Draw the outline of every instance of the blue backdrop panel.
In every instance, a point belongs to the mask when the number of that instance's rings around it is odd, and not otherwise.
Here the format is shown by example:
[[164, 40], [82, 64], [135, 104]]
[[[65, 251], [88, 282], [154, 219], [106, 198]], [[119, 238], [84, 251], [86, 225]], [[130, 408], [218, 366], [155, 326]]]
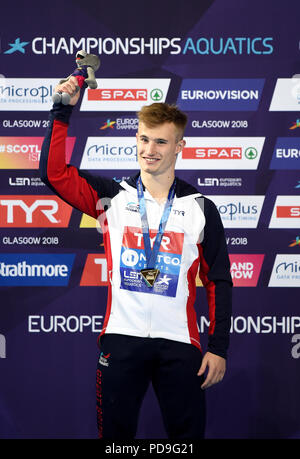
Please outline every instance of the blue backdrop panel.
[[[222, 383], [207, 390], [208, 417], [206, 438], [300, 438], [299, 403], [300, 313], [300, 171], [300, 79], [299, 2], [216, 0], [180, 2], [167, 1], [145, 5], [140, 2], [83, 2], [67, 0], [43, 5], [37, 1], [6, 3], [1, 11], [0, 54], [0, 299], [0, 438], [96, 438], [96, 368], [98, 356], [97, 340], [105, 314], [108, 281], [101, 235], [94, 222], [64, 204], [38, 179], [38, 159], [51, 105], [51, 94], [58, 80], [70, 74], [75, 66], [75, 53], [82, 48], [100, 56], [101, 66], [96, 75], [100, 90], [95, 101], [87, 99], [87, 91], [75, 110], [68, 133], [67, 160], [77, 166], [119, 180], [132, 174], [138, 169], [135, 156], [136, 111], [142, 103], [162, 100], [179, 105], [190, 116], [186, 131], [187, 147], [178, 160], [177, 174], [215, 201], [224, 223], [234, 282], [231, 340], [226, 375]], [[157, 401], [150, 386], [142, 407], [137, 438], [166, 438]], [[208, 319], [205, 292], [200, 283], [197, 292], [197, 309], [202, 346], [206, 350]]]

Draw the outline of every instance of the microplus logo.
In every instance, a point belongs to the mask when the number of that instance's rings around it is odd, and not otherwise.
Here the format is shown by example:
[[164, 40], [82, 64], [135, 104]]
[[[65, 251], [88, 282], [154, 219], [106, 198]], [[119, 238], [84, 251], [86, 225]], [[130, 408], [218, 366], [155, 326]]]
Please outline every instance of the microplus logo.
[[286, 137], [277, 139], [272, 158], [270, 165], [270, 169], [296, 170], [300, 168], [300, 138], [295, 138]]
[[300, 287], [300, 255], [294, 254], [277, 254], [274, 263], [269, 283], [269, 287]]
[[0, 110], [11, 111], [49, 111], [52, 105], [52, 96], [54, 89], [58, 82], [58, 79], [43, 79], [41, 85], [41, 78], [15, 78], [11, 79], [7, 78], [2, 82], [0, 79]]
[[0, 254], [0, 286], [64, 286], [68, 285], [69, 280], [75, 256], [74, 254], [29, 254]]
[[211, 111], [253, 111], [257, 110], [260, 101], [265, 80], [263, 79], [183, 79], [177, 101], [177, 103], [182, 110]]
[[225, 228], [257, 228], [258, 223], [265, 196], [242, 195], [230, 196], [223, 196], [219, 195], [213, 196], [207, 195], [215, 204], [217, 207]]
[[87, 140], [80, 166], [80, 169], [127, 169], [137, 169], [137, 149], [135, 137], [89, 137]]

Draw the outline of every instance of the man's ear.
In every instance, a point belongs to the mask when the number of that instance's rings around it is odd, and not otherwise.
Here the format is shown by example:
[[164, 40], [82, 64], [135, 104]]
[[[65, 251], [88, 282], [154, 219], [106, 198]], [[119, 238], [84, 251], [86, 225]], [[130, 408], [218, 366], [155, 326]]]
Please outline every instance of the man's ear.
[[177, 155], [180, 151], [182, 151], [186, 144], [186, 141], [183, 139], [181, 140], [177, 143], [176, 150]]

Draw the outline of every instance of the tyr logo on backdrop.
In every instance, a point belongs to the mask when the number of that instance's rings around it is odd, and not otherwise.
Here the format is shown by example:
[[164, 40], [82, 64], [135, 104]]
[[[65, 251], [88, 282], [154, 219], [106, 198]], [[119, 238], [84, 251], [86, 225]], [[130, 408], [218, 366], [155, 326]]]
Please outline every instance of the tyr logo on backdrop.
[[68, 227], [72, 211], [72, 207], [56, 196], [24, 195], [2, 195], [0, 198], [0, 227], [13, 227], [17, 228], [34, 227]]

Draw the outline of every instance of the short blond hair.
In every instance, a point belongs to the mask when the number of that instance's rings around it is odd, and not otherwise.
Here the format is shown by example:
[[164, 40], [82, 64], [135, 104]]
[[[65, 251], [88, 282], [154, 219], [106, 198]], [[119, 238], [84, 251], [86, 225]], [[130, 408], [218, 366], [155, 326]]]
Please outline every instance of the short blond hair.
[[166, 122], [173, 123], [177, 129], [179, 133], [181, 138], [182, 138], [188, 119], [186, 114], [180, 110], [178, 108], [175, 104], [159, 103], [154, 103], [147, 106], [143, 106], [141, 110], [137, 113], [139, 121], [143, 123], [150, 128], [155, 127]]

